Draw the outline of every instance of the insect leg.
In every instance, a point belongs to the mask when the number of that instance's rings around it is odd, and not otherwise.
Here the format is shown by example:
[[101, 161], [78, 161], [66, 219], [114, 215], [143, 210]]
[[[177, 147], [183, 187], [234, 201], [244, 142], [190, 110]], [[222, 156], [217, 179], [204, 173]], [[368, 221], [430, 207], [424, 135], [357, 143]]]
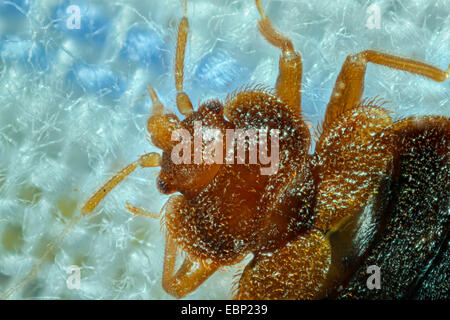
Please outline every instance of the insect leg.
[[301, 101], [302, 62], [301, 54], [295, 51], [291, 40], [282, 34], [274, 28], [270, 20], [266, 15], [261, 4], [261, 0], [255, 0], [256, 5], [261, 16], [261, 19], [258, 23], [258, 28], [260, 32], [267, 41], [274, 46], [279, 48], [282, 52], [279, 62], [279, 74], [277, 79], [276, 88], [277, 94], [290, 108], [296, 114], [300, 113]]
[[316, 299], [322, 297], [326, 278], [331, 262], [331, 248], [328, 240], [321, 231], [316, 230], [312, 230], [303, 234], [293, 241], [270, 254], [261, 253], [256, 255], [254, 259], [247, 265], [240, 279], [234, 299], [281, 299], [285, 300], [298, 299]]
[[377, 196], [390, 181], [390, 177], [393, 169], [394, 153], [394, 134], [390, 128], [392, 124], [392, 120], [387, 111], [382, 108], [373, 106], [362, 106], [347, 111], [328, 127], [324, 131], [316, 146], [316, 154], [319, 161], [314, 173], [317, 186], [317, 200], [314, 212], [316, 224], [318, 228], [325, 231], [335, 227], [345, 218], [362, 211], [367, 206], [374, 205], [373, 201], [377, 200]]
[[338, 76], [328, 104], [323, 125], [323, 129], [330, 125], [334, 120], [347, 110], [354, 108], [360, 102], [364, 87], [364, 79], [367, 63], [369, 62], [408, 72], [426, 77], [435, 81], [441, 82], [447, 79], [450, 73], [450, 68], [444, 71], [432, 66], [415, 60], [398, 57], [373, 50], [367, 50], [354, 55], [349, 55], [344, 63]]
[[193, 291], [214, 273], [219, 267], [215, 264], [204, 261], [194, 262], [188, 257], [186, 257], [180, 268], [175, 272], [175, 266], [178, 249], [174, 240], [168, 235], [166, 237], [166, 242], [163, 272], [162, 285], [165, 291], [177, 298], [181, 298]]

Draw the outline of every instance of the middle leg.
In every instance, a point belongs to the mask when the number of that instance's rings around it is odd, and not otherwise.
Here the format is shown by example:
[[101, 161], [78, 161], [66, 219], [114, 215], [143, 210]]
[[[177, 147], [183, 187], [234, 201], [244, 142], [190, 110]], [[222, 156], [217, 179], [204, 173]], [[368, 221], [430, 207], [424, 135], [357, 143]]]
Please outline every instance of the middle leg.
[[417, 61], [383, 53], [375, 50], [367, 50], [354, 55], [349, 55], [344, 63], [338, 76], [328, 104], [323, 125], [322, 126], [323, 130], [329, 127], [332, 122], [346, 111], [351, 109], [357, 106], [361, 98], [364, 87], [364, 78], [366, 71], [367, 64], [369, 62], [399, 70], [401, 70], [420, 75], [439, 82], [445, 81], [449, 76], [450, 72], [450, 68], [444, 71], [430, 65]]

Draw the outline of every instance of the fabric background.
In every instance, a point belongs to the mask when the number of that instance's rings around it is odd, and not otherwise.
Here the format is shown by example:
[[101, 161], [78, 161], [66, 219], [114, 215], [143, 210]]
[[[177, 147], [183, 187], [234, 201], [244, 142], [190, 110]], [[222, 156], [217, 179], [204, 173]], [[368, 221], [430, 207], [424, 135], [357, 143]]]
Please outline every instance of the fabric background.
[[[146, 84], [153, 85], [166, 107], [176, 113], [173, 65], [177, 26], [183, 11], [180, 0], [117, 1], [12, 1], [0, 0], [0, 295], [19, 283], [41, 259], [48, 247], [70, 221], [80, 215], [79, 209], [92, 193], [113, 174], [143, 153], [158, 151], [146, 141], [146, 125], [150, 104], [146, 91]], [[157, 213], [168, 197], [159, 194], [155, 186], [156, 169], [139, 169], [109, 195], [94, 213], [78, 222], [57, 245], [34, 276], [11, 293], [14, 299], [173, 299], [161, 288], [164, 242], [159, 220], [133, 216], [124, 209], [126, 200]], [[316, 125], [320, 122], [338, 72], [347, 55], [371, 48], [410, 57], [446, 69], [450, 61], [450, 4], [449, 0], [419, 1], [264, 0], [263, 4], [274, 25], [293, 40], [296, 49], [302, 52], [304, 62], [302, 107], [305, 116]], [[277, 74], [279, 51], [268, 44], [258, 33], [256, 25], [259, 16], [253, 1], [233, 0], [187, 0], [191, 31], [186, 52], [185, 89], [194, 103], [216, 97], [223, 99], [227, 93], [248, 83], [261, 83], [273, 87]], [[369, 65], [366, 77], [365, 97], [381, 96], [392, 103], [387, 105], [395, 118], [416, 114], [438, 114], [450, 116], [449, 97], [450, 81], [438, 83], [400, 71]], [[194, 299], [228, 299], [234, 275], [244, 266], [245, 262], [218, 272], [187, 298]], [[81, 269], [81, 288], [72, 291], [66, 286], [67, 268], [77, 264]], [[71, 15], [66, 12], [68, 5], [78, 5], [81, 14], [80, 29], [69, 29], [66, 24]], [[371, 14], [367, 9], [374, 4], [381, 10], [380, 29], [370, 29], [365, 25]]]

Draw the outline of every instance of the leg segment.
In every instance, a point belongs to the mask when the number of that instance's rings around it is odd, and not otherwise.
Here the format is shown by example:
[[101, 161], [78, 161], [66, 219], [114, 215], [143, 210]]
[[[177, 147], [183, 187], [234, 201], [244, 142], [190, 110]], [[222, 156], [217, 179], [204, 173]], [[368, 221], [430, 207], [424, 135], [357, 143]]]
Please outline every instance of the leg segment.
[[[166, 243], [162, 281], [162, 285], [165, 291], [177, 298], [181, 298], [193, 291], [199, 286], [217, 270], [219, 266], [213, 263], [204, 261], [194, 261], [187, 256], [179, 269], [176, 272], [175, 267], [178, 251], [178, 245], [173, 237], [174, 233], [170, 234], [166, 228]], [[178, 215], [185, 197], [179, 195], [175, 195], [170, 197], [164, 206], [162, 210], [167, 212], [162, 221], [162, 224], [170, 223], [170, 221], [166, 221], [167, 214], [172, 215]]]
[[435, 81], [441, 82], [447, 79], [450, 73], [450, 68], [444, 71], [430, 65], [410, 59], [402, 58], [372, 50], [367, 50], [354, 55], [349, 55], [344, 64], [337, 79], [327, 108], [323, 125], [323, 130], [327, 127], [338, 117], [344, 112], [355, 107], [361, 99], [364, 87], [364, 79], [367, 63], [369, 62], [408, 72], [426, 77]]
[[108, 193], [122, 181], [132, 172], [138, 167], [153, 167], [160, 166], [161, 158], [159, 154], [155, 153], [149, 153], [142, 156], [136, 161], [128, 165], [116, 174], [91, 197], [81, 209], [84, 216], [92, 212]]
[[316, 146], [316, 156], [320, 160], [314, 171], [317, 193], [316, 205], [314, 211], [315, 221], [318, 228], [324, 231], [338, 227], [339, 222], [352, 215], [357, 214], [372, 203], [376, 198], [377, 194], [382, 194], [383, 188], [389, 183], [393, 168], [395, 149], [393, 145], [395, 136], [391, 129], [392, 121], [387, 111], [381, 108], [372, 106], [362, 106], [347, 111], [329, 126], [325, 128]]
[[317, 230], [311, 230], [292, 241], [287, 245], [275, 250], [271, 255], [263, 254], [257, 254], [253, 260], [246, 267], [240, 279], [234, 299], [257, 300], [265, 299], [276, 300], [309, 299], [317, 299], [323, 296], [326, 277], [331, 261], [331, 248], [328, 240], [323, 233]]
[[302, 64], [302, 59], [300, 54], [296, 52], [290, 39], [286, 37], [275, 29], [263, 10], [260, 0], [254, 0], [262, 19], [258, 23], [258, 27], [260, 32], [266, 40], [274, 46], [280, 48], [282, 52], [279, 62], [279, 74], [276, 85], [276, 91], [278, 96], [286, 103], [287, 103], [291, 110], [297, 114], [300, 114], [301, 98]]
[[212, 263], [207, 263], [206, 261], [194, 262], [187, 256], [181, 266], [176, 273], [174, 269], [177, 255], [177, 247], [175, 241], [170, 236], [166, 236], [166, 244], [163, 271], [162, 285], [165, 291], [177, 298], [181, 298], [193, 291], [212, 275], [218, 268], [218, 266]]

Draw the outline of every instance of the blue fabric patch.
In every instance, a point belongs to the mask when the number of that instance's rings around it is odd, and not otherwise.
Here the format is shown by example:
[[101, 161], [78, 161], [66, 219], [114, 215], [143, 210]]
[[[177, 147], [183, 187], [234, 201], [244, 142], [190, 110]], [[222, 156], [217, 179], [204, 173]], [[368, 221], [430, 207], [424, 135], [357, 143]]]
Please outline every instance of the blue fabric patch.
[[222, 49], [216, 49], [202, 58], [195, 72], [196, 80], [199, 84], [212, 90], [221, 92], [225, 91], [229, 91], [238, 87], [248, 79], [250, 70], [238, 62], [238, 60], [233, 57], [226, 51]]
[[49, 65], [46, 50], [41, 44], [28, 40], [24, 40], [16, 36], [7, 36], [0, 40], [0, 57], [2, 61], [10, 63], [18, 63], [19, 66], [32, 71], [43, 71], [47, 69]]
[[5, 17], [8, 18], [19, 16], [24, 16], [28, 11], [30, 7], [30, 0], [6, 0], [0, 2], [0, 15], [3, 16], [2, 19]]
[[121, 49], [121, 57], [139, 64], [139, 67], [153, 68], [156, 71], [160, 73], [167, 72], [168, 68], [168, 63], [167, 50], [161, 36], [155, 31], [146, 29], [136, 26], [129, 30], [123, 46]]
[[113, 99], [119, 98], [126, 89], [126, 84], [123, 79], [111, 71], [108, 67], [102, 66], [82, 64], [75, 64], [72, 69], [67, 75], [67, 79], [68, 85], [73, 87], [73, 89], [92, 94]]

